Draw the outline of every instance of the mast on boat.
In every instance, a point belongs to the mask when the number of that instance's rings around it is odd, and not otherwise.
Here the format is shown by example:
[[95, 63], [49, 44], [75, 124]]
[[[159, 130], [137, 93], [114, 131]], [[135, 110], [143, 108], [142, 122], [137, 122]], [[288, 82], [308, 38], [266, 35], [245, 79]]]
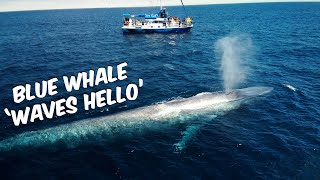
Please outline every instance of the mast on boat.
[[181, 3], [183, 7], [185, 14], [187, 14], [186, 11], [183, 1], [184, 0], [181, 0]]

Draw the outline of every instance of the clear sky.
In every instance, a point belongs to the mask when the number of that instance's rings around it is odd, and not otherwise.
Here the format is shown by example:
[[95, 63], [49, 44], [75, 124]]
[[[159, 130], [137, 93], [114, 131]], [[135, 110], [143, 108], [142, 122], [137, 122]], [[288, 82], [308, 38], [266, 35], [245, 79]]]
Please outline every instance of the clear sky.
[[[125, 7], [148, 6], [156, 6], [160, 4], [160, 0], [0, 0], [0, 11], [11, 11], [28, 10], [51, 9], [61, 9], [84, 8], [96, 8], [117, 7]], [[320, 2], [320, 0], [284, 0], [280, 1], [274, 0], [241, 0], [243, 1], [237, 0], [183, 0], [185, 5], [206, 4], [218, 4], [237, 3], [260, 2], [283, 2], [292, 1], [290, 2], [299, 1], [305, 1]], [[180, 0], [161, 0], [166, 5], [180, 5]]]

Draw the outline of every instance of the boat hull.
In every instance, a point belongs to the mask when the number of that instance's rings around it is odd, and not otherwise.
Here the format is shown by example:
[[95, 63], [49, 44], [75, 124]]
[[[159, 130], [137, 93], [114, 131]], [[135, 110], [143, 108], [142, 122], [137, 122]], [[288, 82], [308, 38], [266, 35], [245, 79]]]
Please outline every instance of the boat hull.
[[181, 27], [179, 28], [168, 28], [152, 29], [135, 28], [122, 28], [124, 34], [125, 33], [181, 33], [188, 32], [190, 31], [192, 27]]

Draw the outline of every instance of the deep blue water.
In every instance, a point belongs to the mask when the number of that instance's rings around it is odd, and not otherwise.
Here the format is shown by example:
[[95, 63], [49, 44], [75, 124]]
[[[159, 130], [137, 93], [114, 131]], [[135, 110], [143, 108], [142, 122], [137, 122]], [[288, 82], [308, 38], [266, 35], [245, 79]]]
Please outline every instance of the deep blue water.
[[[49, 127], [95, 117], [100, 117], [180, 97], [189, 97], [201, 92], [224, 90], [219, 69], [220, 59], [215, 56], [215, 42], [224, 37], [244, 34], [252, 39], [255, 53], [251, 61], [247, 65], [251, 72], [246, 81], [241, 83], [238, 88], [261, 85], [275, 88], [270, 94], [256, 99], [224, 114], [216, 117], [203, 117], [196, 120], [205, 122], [200, 128], [191, 130], [191, 136], [182, 152], [174, 152], [173, 144], [179, 142], [182, 137], [181, 133], [190, 127], [188, 123], [182, 123], [153, 127], [143, 126], [127, 128], [117, 127], [112, 136], [102, 135], [86, 140], [74, 147], [60, 144], [37, 148], [30, 147], [0, 153], [0, 166], [1, 178], [41, 178], [112, 179], [239, 179], [319, 179], [320, 175], [320, 79], [320, 3], [269, 3], [265, 4], [212, 5], [208, 6], [188, 6], [186, 11], [194, 17], [195, 26], [189, 34], [153, 34], [123, 35], [121, 31], [122, 13], [156, 12], [155, 8], [63, 10], [0, 13], [0, 103], [0, 140], [25, 132], [44, 129]], [[33, 123], [15, 128], [12, 121], [4, 112], [4, 108], [19, 109], [41, 102], [48, 102], [72, 95], [81, 98], [83, 93], [104, 89], [106, 85], [68, 93], [58, 84], [59, 92], [57, 96], [22, 103], [18, 105], [13, 103], [11, 90], [15, 85], [38, 82], [56, 77], [61, 81], [63, 75], [75, 75], [79, 72], [118, 64], [122, 62], [128, 62], [128, 80], [107, 86], [125, 85], [140, 78], [144, 79], [144, 85], [136, 101], [93, 110], [86, 112], [80, 109], [76, 114]], [[183, 14], [182, 7], [167, 7], [171, 14]], [[285, 85], [296, 87], [295, 92]]]

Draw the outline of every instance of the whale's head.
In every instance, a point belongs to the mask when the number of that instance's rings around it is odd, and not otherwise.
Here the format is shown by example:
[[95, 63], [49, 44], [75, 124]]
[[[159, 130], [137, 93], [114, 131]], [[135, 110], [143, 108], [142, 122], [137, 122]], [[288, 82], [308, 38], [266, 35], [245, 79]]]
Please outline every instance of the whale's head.
[[233, 90], [227, 93], [225, 92], [204, 92], [188, 98], [184, 98], [171, 101], [166, 103], [167, 107], [176, 108], [176, 109], [185, 110], [193, 110], [209, 108], [216, 107], [222, 105], [231, 104], [235, 102], [237, 103], [247, 99], [253, 98], [257, 96], [263, 95], [272, 91], [273, 88], [267, 87], [248, 87], [250, 88], [239, 89]]
[[249, 88], [237, 89], [232, 92], [239, 98], [249, 98], [263, 95], [268, 93], [272, 91], [274, 89], [271, 87], [247, 87]]

